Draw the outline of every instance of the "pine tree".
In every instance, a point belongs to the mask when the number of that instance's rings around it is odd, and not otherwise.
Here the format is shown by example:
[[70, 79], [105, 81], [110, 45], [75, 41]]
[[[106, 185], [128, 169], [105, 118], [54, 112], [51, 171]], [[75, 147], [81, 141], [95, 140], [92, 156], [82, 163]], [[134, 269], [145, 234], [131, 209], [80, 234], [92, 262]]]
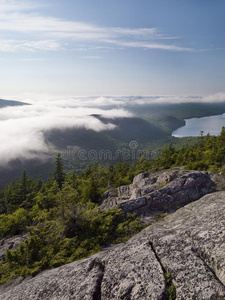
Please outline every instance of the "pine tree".
[[60, 153], [58, 153], [58, 154], [55, 161], [55, 168], [53, 173], [53, 177], [54, 179], [57, 183], [59, 188], [61, 189], [63, 184], [65, 180], [65, 175], [64, 170], [63, 163]]
[[38, 180], [36, 182], [36, 190], [39, 191], [42, 187], [44, 183], [43, 182], [41, 175], [39, 173]]
[[25, 169], [22, 174], [21, 183], [21, 190], [23, 201], [27, 200], [26, 199], [27, 191], [28, 186], [27, 188], [28, 182], [28, 177]]

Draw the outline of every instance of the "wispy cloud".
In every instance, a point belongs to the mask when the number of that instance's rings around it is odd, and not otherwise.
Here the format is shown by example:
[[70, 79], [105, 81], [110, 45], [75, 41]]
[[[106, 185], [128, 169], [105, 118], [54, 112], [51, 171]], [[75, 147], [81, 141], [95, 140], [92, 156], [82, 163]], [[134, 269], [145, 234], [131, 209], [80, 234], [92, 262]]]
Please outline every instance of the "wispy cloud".
[[[0, 42], [0, 51], [6, 52], [29, 51], [55, 51], [64, 50], [74, 46], [74, 42], [79, 49], [79, 43], [86, 43], [89, 48], [91, 43], [100, 50], [101, 47], [105, 48], [110, 44], [119, 47], [127, 47], [151, 49], [158, 49], [170, 51], [190, 51], [191, 49], [187, 47], [174, 45], [173, 41], [178, 39], [178, 37], [168, 36], [162, 33], [156, 28], [133, 28], [111, 27], [104, 27], [89, 23], [70, 21], [53, 17], [44, 16], [37, 12], [38, 4], [32, 4], [28, 1], [10, 1], [0, 0], [0, 31], [10, 36], [12, 39], [2, 39]], [[22, 39], [15, 38], [19, 32]]]
[[224, 92], [220, 92], [220, 93], [211, 94], [203, 96], [202, 98], [203, 102], [207, 102], [211, 103], [216, 102], [225, 102], [225, 94]]
[[140, 48], [149, 49], [155, 49], [173, 51], [188, 51], [186, 52], [193, 51], [193, 49], [192, 48], [188, 48], [176, 45], [172, 45], [160, 43], [141, 42], [137, 41], [133, 42], [113, 41], [109, 41], [109, 42], [114, 43], [121, 46], [128, 47]]
[[114, 116], [119, 116], [124, 117], [127, 113], [126, 109], [130, 106], [138, 106], [156, 104], [165, 104], [188, 103], [214, 103], [225, 102], [225, 92], [220, 92], [212, 94], [192, 95], [179, 95], [137, 96], [107, 96], [79, 97], [59, 98], [46, 94], [24, 93], [23, 96], [11, 96], [10, 99], [12, 100], [21, 101], [35, 105], [46, 107], [54, 106], [64, 108], [62, 107], [73, 108], [87, 108], [91, 111], [94, 109], [99, 109], [104, 110], [105, 114], [109, 110], [110, 113], [113, 112], [112, 108], [116, 109]]
[[17, 40], [0, 40], [0, 51], [3, 52], [22, 52], [26, 51], [30, 52], [41, 51], [58, 51], [63, 49], [63, 45], [56, 41], [52, 40], [46, 40], [29, 41]]
[[40, 4], [32, 2], [27, 0], [28, 1], [20, 0], [22, 1], [12, 0], [1, 0], [0, 2], [0, 6], [1, 12], [10, 12], [31, 10], [36, 8], [40, 7]]
[[138, 105], [165, 104], [169, 104], [190, 103], [220, 103], [225, 102], [225, 92], [220, 92], [222, 93], [218, 93], [206, 95], [186, 95], [188, 96], [181, 95], [177, 95], [159, 96], [133, 97], [133, 98], [129, 103], [132, 105]]
[[1, 144], [0, 151], [0, 166], [5, 165], [12, 160], [17, 158], [22, 159], [26, 159], [39, 157], [41, 153], [49, 153], [49, 146], [45, 143], [44, 132], [53, 129], [80, 128], [92, 129], [98, 132], [105, 130], [114, 130], [116, 126], [109, 122], [106, 124], [91, 115], [98, 114], [105, 118], [132, 117], [132, 113], [129, 112], [130, 108], [134, 111], [137, 106], [149, 106], [149, 112], [152, 104], [203, 102], [213, 103], [214, 102], [225, 102], [225, 93], [216, 93], [218, 94], [190, 96], [173, 96], [119, 97], [79, 97], [66, 99], [44, 100], [37, 101], [38, 95], [35, 100], [30, 101], [31, 105], [16, 107], [8, 107], [0, 109], [0, 124], [1, 128], [0, 135]]
[[91, 114], [99, 114], [103, 116], [112, 118], [120, 116], [123, 117], [131, 116], [132, 114], [122, 109], [105, 109], [74, 106], [73, 100], [69, 100], [65, 101], [40, 101], [33, 105], [14, 107], [8, 107], [0, 109], [0, 124], [1, 128], [0, 135], [1, 144], [0, 151], [0, 166], [7, 165], [12, 159], [28, 159], [40, 157], [41, 153], [49, 153], [50, 150], [44, 139], [44, 132], [52, 129], [81, 128], [91, 129], [98, 132], [104, 130], [113, 130], [116, 126], [110, 123], [105, 124], [95, 117], [91, 116]]
[[190, 103], [214, 103], [225, 102], [225, 95], [224, 91], [219, 93], [204, 95], [175, 95], [153, 96], [117, 96], [86, 97], [78, 97], [72, 98], [65, 100], [52, 100], [52, 103], [57, 103], [58, 106], [80, 107], [96, 108], [97, 107], [107, 109], [109, 106], [112, 110], [112, 107], [123, 109], [129, 108], [131, 106], [136, 106], [149, 105], [149, 108], [153, 104], [167, 104]]

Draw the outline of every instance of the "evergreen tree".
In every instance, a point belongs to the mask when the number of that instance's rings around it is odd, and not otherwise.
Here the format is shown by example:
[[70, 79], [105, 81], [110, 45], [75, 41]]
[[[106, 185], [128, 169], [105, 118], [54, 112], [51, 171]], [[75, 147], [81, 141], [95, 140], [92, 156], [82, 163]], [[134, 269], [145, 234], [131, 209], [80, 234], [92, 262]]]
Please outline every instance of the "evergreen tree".
[[54, 179], [57, 183], [59, 188], [61, 189], [63, 184], [65, 180], [65, 175], [64, 170], [63, 163], [60, 153], [58, 153], [58, 154], [55, 161], [55, 168], [53, 173], [53, 177]]
[[98, 181], [93, 177], [95, 176], [91, 176], [87, 182], [86, 183], [84, 188], [83, 189], [83, 200], [86, 201], [90, 200], [90, 201], [94, 203], [98, 203], [99, 202], [101, 198], [101, 194], [99, 190]]
[[41, 190], [42, 187], [44, 183], [43, 182], [41, 175], [39, 173], [38, 179], [36, 183], [36, 189], [37, 191]]
[[28, 178], [26, 171], [25, 169], [22, 174], [21, 182], [20, 187], [21, 188], [22, 200], [25, 201], [26, 199], [27, 192]]

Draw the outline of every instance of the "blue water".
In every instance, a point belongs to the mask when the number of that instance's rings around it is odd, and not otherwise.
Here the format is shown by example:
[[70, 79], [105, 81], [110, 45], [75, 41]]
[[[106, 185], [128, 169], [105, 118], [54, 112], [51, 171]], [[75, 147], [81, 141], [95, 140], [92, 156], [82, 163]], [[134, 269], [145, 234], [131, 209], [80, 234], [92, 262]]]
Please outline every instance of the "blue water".
[[186, 119], [186, 125], [181, 127], [176, 130], [172, 132], [172, 136], [179, 137], [195, 136], [199, 136], [201, 131], [204, 131], [204, 135], [208, 134], [216, 136], [220, 134], [222, 127], [225, 126], [225, 114], [220, 115], [198, 118]]

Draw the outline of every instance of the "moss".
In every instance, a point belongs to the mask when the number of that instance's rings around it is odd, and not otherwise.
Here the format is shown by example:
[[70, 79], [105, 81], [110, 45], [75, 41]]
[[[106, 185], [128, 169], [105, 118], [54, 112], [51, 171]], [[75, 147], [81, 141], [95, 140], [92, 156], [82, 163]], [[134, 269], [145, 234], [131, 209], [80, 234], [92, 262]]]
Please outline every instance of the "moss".
[[166, 272], [165, 271], [164, 276], [166, 284], [166, 290], [168, 294], [168, 299], [171, 300], [175, 300], [176, 298], [176, 291], [175, 287], [172, 282], [171, 274]]
[[162, 183], [164, 184], [160, 184], [160, 185], [156, 187], [156, 190], [158, 190], [166, 186], [167, 185], [169, 184], [167, 183]]
[[107, 204], [108, 202], [108, 198], [106, 198], [103, 203], [103, 204]]
[[159, 221], [159, 220], [164, 218], [166, 215], [165, 213], [158, 213], [154, 215], [154, 219], [155, 221]]

